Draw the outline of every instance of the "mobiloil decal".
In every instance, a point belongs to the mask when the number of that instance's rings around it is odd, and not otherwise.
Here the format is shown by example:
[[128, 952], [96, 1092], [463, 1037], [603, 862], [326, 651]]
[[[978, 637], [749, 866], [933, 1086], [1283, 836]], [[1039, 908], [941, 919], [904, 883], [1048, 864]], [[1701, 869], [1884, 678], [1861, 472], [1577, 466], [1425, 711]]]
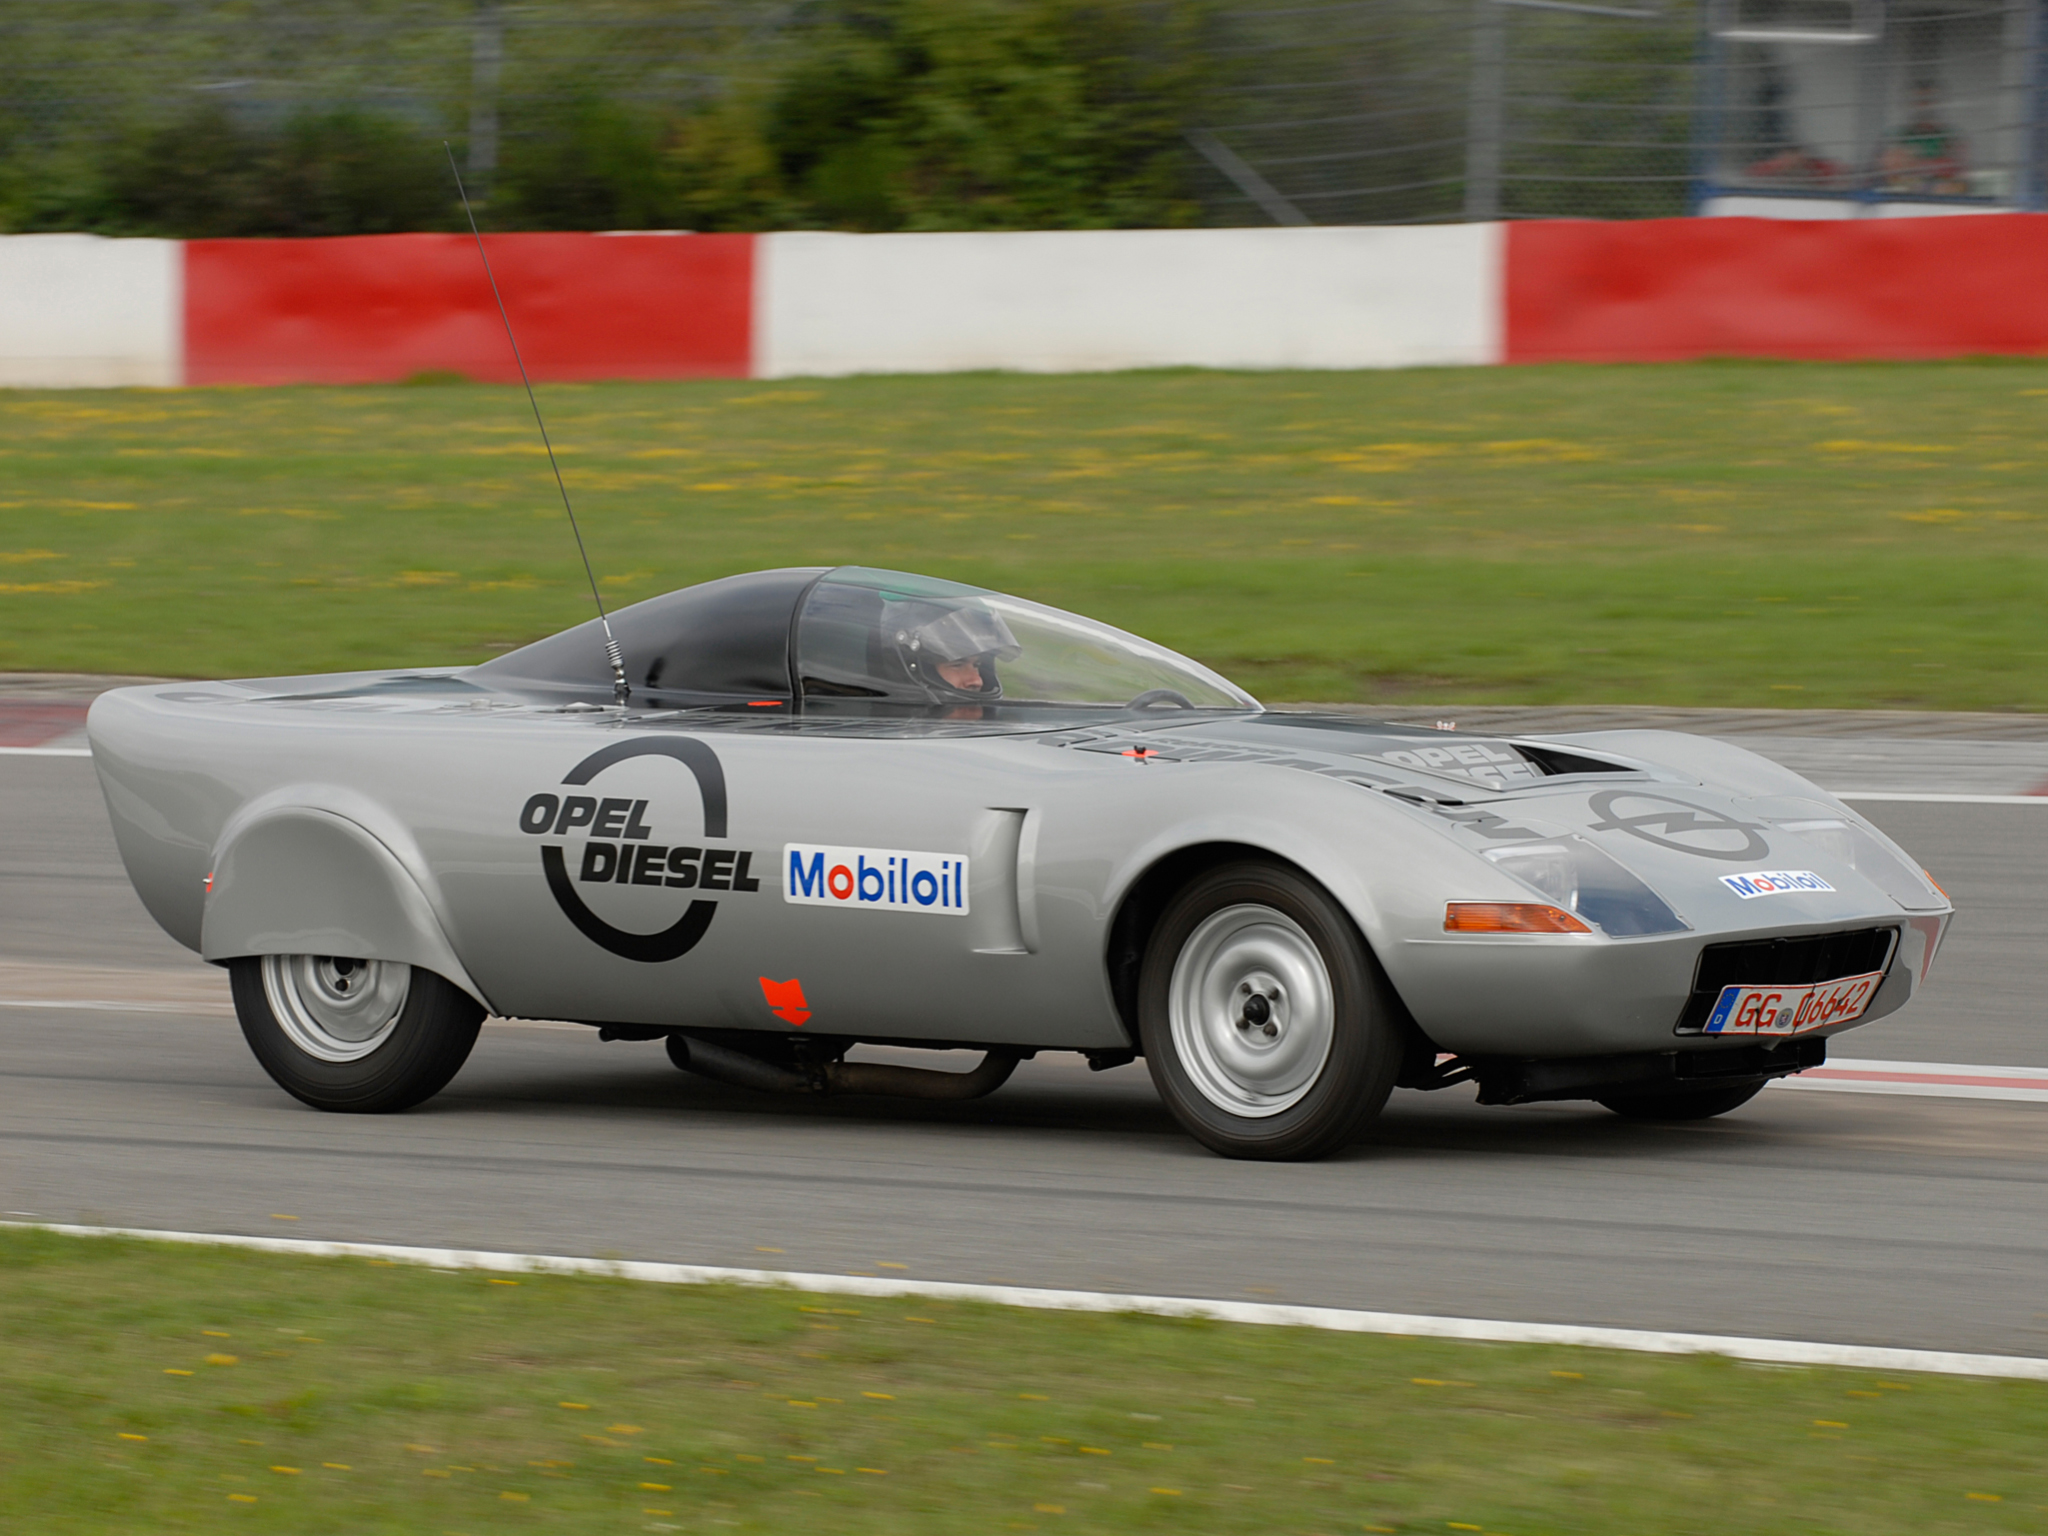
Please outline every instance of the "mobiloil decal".
[[616, 743], [588, 756], [562, 779], [564, 786], [583, 786], [619, 762], [646, 755], [666, 756], [679, 762], [693, 774], [701, 802], [704, 845], [659, 843], [647, 800], [539, 793], [529, 797], [519, 815], [520, 830], [528, 835], [565, 837], [585, 832], [577, 875], [572, 881], [564, 843], [544, 843], [539, 850], [548, 886], [561, 910], [579, 931], [606, 950], [627, 959], [650, 963], [670, 960], [685, 954], [702, 939], [716, 913], [717, 901], [696, 896], [673, 925], [651, 934], [617, 929], [590, 910], [576, 890], [577, 884], [600, 883], [742, 893], [759, 891], [752, 852], [710, 845], [727, 837], [726, 785], [718, 758], [707, 744], [692, 738], [652, 738]]
[[1743, 874], [1721, 876], [1721, 882], [1742, 899], [1746, 900], [1758, 897], [1795, 892], [1831, 892], [1836, 889], [1814, 871], [1757, 871]]
[[785, 844], [785, 901], [794, 904], [964, 916], [968, 913], [968, 859], [948, 854], [884, 849]]

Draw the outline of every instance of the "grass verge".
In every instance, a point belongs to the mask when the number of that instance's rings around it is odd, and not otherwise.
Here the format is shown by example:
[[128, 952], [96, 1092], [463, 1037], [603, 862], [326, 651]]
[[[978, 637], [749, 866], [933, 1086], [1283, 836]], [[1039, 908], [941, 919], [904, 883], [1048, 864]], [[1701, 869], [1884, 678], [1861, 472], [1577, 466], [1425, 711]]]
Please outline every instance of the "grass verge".
[[[1198, 655], [1268, 698], [2048, 709], [2048, 362], [1730, 364], [1246, 374], [1192, 372], [546, 386], [542, 396], [606, 595], [622, 603], [718, 574], [779, 564], [866, 562], [976, 581], [1090, 613]], [[512, 388], [456, 386], [0, 394], [0, 667], [219, 676], [474, 661], [587, 616], [589, 597], [524, 402]]]
[[2048, 1385], [1746, 1366], [1721, 1359], [1382, 1338], [917, 1301], [873, 1302], [779, 1291], [429, 1271], [377, 1261], [304, 1259], [0, 1229], [0, 1526], [38, 1533], [233, 1529], [404, 1533], [715, 1529], [892, 1533], [1042, 1531], [1639, 1533], [2036, 1532], [2048, 1514]]

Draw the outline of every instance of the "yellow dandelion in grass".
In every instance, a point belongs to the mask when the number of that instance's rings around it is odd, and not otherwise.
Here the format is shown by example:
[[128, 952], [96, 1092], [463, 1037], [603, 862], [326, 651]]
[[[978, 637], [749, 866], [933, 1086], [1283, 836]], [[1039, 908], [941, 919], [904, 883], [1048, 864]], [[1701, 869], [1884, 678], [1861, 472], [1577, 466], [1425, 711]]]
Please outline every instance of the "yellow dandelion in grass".
[[674, 1465], [672, 1459], [654, 1456], [644, 1456], [643, 1460], [652, 1464], [665, 1465]]
[[844, 1475], [844, 1469], [819, 1466], [815, 1470], [823, 1474], [840, 1475]]
[[1845, 1429], [1849, 1427], [1848, 1422], [1817, 1419], [1812, 1422], [1816, 1427], [1834, 1429]]
[[256, 1496], [237, 1493], [231, 1493], [226, 1497], [229, 1501], [253, 1504], [258, 1501]]
[[2002, 1502], [2003, 1495], [1975, 1492], [1966, 1492], [1965, 1497], [1969, 1500], [1987, 1502]]
[[1181, 1496], [1182, 1490], [1162, 1487], [1153, 1487], [1149, 1489], [1152, 1494], [1173, 1497]]
[[877, 1392], [863, 1391], [861, 1395], [866, 1398], [887, 1401], [894, 1401], [893, 1394]]
[[350, 1464], [346, 1464], [330, 1462], [322, 1462], [323, 1468], [333, 1470], [352, 1470]]
[[657, 1491], [661, 1492], [672, 1491], [671, 1485], [643, 1481], [638, 1486], [643, 1491]]
[[853, 1470], [857, 1472], [872, 1475], [887, 1475], [887, 1470], [869, 1467], [857, 1467]]
[[1334, 1459], [1312, 1456], [1305, 1456], [1301, 1459], [1306, 1463], [1324, 1465], [1334, 1465]]
[[508, 1490], [502, 1490], [499, 1495], [501, 1500], [512, 1502], [530, 1502], [530, 1495], [524, 1492]]
[[1076, 1448], [1081, 1453], [1108, 1456], [1114, 1453], [1108, 1449], [1083, 1445]]
[[1560, 1370], [1551, 1370], [1550, 1375], [1555, 1378], [1574, 1380], [1585, 1380], [1584, 1374], [1579, 1372]]
[[202, 1336], [217, 1338], [226, 1338], [231, 1337], [231, 1334], [225, 1331], [207, 1329], [202, 1331]]
[[487, 1282], [494, 1285], [507, 1286], [516, 1286], [520, 1284], [518, 1280], [498, 1278], [491, 1278]]
[[230, 1354], [218, 1353], [210, 1353], [205, 1358], [205, 1363], [212, 1366], [232, 1366], [238, 1363], [238, 1357]]
[[607, 1433], [630, 1435], [644, 1433], [643, 1427], [626, 1424], [612, 1424], [607, 1427]]
[[149, 1436], [125, 1432], [118, 1432], [116, 1437], [124, 1441], [141, 1442], [146, 1442]]
[[295, 1467], [280, 1465], [275, 1465], [268, 1468], [275, 1474], [299, 1476], [301, 1469]]
[[588, 1411], [590, 1404], [563, 1400], [558, 1403], [558, 1407], [571, 1410]]
[[162, 1373], [176, 1376], [187, 1377], [193, 1376], [195, 1372], [189, 1369], [171, 1368], [166, 1368]]
[[1483, 1531], [1483, 1526], [1452, 1521], [1447, 1523], [1448, 1528], [1455, 1530], [1468, 1531]]

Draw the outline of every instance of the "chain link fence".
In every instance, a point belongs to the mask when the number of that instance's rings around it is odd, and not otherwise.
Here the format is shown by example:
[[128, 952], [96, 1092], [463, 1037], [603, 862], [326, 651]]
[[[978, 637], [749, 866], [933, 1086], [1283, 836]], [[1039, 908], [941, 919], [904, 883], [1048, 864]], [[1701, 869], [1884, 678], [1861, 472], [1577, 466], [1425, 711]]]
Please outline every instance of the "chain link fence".
[[[1188, 222], [1378, 224], [1485, 218], [1665, 216], [1789, 198], [1853, 205], [1904, 199], [1984, 206], [2041, 206], [2042, 0], [1356, 0], [1319, 4], [1228, 0], [1129, 0], [1125, 9], [1153, 15], [1193, 87], [1173, 146]], [[180, 0], [0, 0], [0, 184], [83, 176], [109, 146], [204, 113], [250, 136], [340, 116], [377, 125], [362, 175], [375, 179], [377, 157], [449, 140], [481, 191], [524, 154], [531, 185], [553, 180], [557, 195], [520, 205], [528, 223], [642, 222], [631, 203], [578, 201], [578, 178], [624, 175], [613, 162], [634, 152], [616, 115], [683, 123], [737, 93], [768, 91], [819, 39], [877, 29], [912, 0]], [[961, 27], [987, 10], [962, 4]]]

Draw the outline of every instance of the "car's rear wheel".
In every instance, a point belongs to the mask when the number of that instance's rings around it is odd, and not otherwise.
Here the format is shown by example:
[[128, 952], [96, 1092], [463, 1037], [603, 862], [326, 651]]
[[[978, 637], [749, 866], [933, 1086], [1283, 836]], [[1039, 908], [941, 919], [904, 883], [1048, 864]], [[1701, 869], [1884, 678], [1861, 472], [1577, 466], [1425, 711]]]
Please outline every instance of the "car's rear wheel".
[[234, 960], [229, 969], [238, 1020], [256, 1058], [279, 1086], [306, 1103], [325, 1110], [372, 1113], [409, 1108], [440, 1092], [462, 1066], [478, 1035], [484, 1011], [472, 998], [438, 975], [397, 962], [310, 955], [271, 955]]
[[1763, 1088], [1761, 1081], [1738, 1085], [1695, 1089], [1656, 1095], [1603, 1097], [1597, 1101], [1607, 1109], [1626, 1118], [1649, 1121], [1676, 1122], [1703, 1120], [1729, 1112], [1750, 1101]]
[[1140, 978], [1139, 1020], [1148, 1067], [1167, 1105], [1186, 1131], [1217, 1153], [1240, 1158], [1304, 1161], [1343, 1148], [1385, 1103], [1401, 1061], [1401, 1035], [1385, 980], [1349, 916], [1320, 886], [1290, 868], [1261, 860], [1221, 865], [1194, 880], [1170, 901], [1148, 943]]

